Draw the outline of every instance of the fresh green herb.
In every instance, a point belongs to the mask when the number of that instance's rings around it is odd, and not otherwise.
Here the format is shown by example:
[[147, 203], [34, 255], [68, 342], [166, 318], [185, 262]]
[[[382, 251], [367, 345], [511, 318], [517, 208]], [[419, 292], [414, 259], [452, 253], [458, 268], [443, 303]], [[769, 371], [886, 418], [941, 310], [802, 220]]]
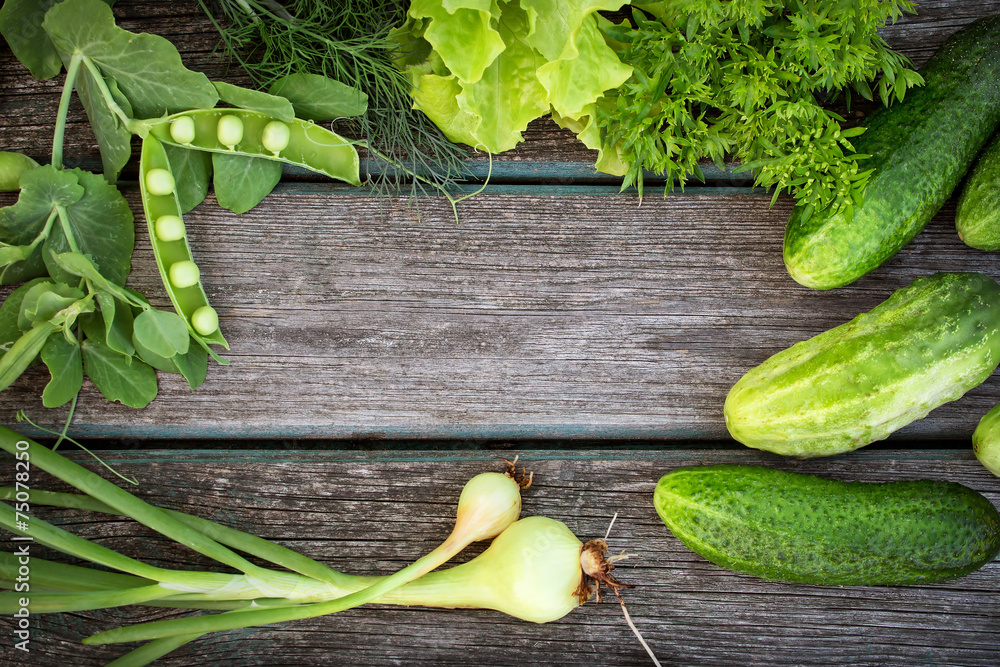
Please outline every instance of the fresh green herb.
[[754, 171], [757, 185], [774, 188], [774, 196], [788, 190], [805, 206], [840, 209], [859, 204], [869, 174], [849, 141], [864, 129], [843, 130], [841, 118], [820, 103], [851, 91], [872, 100], [870, 81], [878, 77], [877, 94], [883, 105], [902, 98], [909, 87], [923, 83], [907, 58], [889, 49], [876, 30], [915, 8], [910, 0], [732, 0], [661, 0], [634, 11], [632, 21], [617, 26], [605, 21], [601, 26], [623, 61], [635, 69], [631, 78], [597, 103], [597, 121], [605, 151], [616, 151], [623, 166], [624, 186], [636, 185], [641, 195], [644, 171], [665, 175], [668, 189], [692, 174], [701, 177], [698, 160], [711, 159], [721, 167], [726, 154], [743, 163], [742, 169]]
[[[298, 0], [281, 4], [267, 0], [220, 0], [223, 17], [217, 18], [205, 0], [198, 0], [220, 33], [224, 47], [260, 87], [293, 99], [294, 88], [305, 82], [308, 98], [321, 105], [325, 89], [336, 84], [294, 79], [308, 75], [319, 75], [362, 92], [367, 100], [367, 111], [352, 120], [379, 167], [372, 184], [383, 190], [399, 188], [407, 177], [419, 173], [423, 179], [412, 179], [414, 189], [426, 184], [447, 191], [470, 175], [462, 148], [450, 142], [426, 116], [412, 108], [410, 79], [393, 64], [400, 46], [391, 37], [391, 29], [403, 21], [407, 3], [403, 0], [347, 0], [331, 3], [318, 0]], [[316, 120], [335, 120], [345, 115], [331, 108], [317, 115], [296, 107], [300, 117]], [[346, 98], [339, 90], [334, 90], [337, 103]]]

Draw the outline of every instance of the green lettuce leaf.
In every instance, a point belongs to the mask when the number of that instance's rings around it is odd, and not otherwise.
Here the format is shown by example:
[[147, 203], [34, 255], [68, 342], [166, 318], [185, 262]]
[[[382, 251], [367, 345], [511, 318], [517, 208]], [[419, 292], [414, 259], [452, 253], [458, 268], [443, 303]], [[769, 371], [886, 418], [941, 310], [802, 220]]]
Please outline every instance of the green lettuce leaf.
[[529, 28], [528, 14], [513, 3], [504, 6], [503, 20], [499, 24], [499, 31], [506, 48], [487, 68], [480, 79], [474, 83], [463, 83], [462, 92], [458, 97], [459, 108], [482, 119], [474, 134], [478, 142], [494, 153], [510, 150], [524, 139], [521, 134], [530, 121], [545, 114], [550, 108], [547, 92], [538, 79], [537, 70], [539, 62], [543, 60], [525, 41]]
[[605, 42], [592, 15], [585, 16], [576, 32], [570, 35], [563, 52], [563, 57], [553, 60], [538, 68], [537, 75], [540, 82], [547, 91], [551, 105], [560, 115], [571, 117], [578, 117], [584, 114], [584, 108], [591, 104], [607, 90], [616, 88], [628, 80], [632, 73], [632, 68], [620, 62], [616, 54]]
[[422, 37], [432, 45], [450, 71], [463, 82], [472, 83], [479, 81], [485, 70], [506, 48], [505, 41], [497, 30], [491, 26], [494, 10], [499, 12], [497, 0], [417, 0], [413, 0], [408, 15], [412, 19], [430, 18]]
[[523, 140], [522, 134], [529, 123], [551, 111], [589, 133], [585, 140], [590, 144], [599, 143], [589, 110], [605, 91], [618, 87], [631, 76], [632, 68], [622, 63], [601, 34], [596, 21], [597, 10], [618, 10], [625, 2], [617, 0], [413, 0], [406, 23], [393, 34], [402, 47], [397, 63], [414, 83], [413, 100], [450, 140], [495, 152], [507, 151]]

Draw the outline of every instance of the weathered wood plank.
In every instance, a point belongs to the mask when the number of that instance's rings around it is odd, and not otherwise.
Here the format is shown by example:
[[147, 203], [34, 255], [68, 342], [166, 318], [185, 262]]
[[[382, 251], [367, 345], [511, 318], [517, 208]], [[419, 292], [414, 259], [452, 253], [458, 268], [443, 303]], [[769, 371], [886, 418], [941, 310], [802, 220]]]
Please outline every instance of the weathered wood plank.
[[[188, 68], [206, 73], [210, 78], [250, 86], [250, 79], [236, 66], [231, 64], [217, 52], [218, 36], [208, 19], [193, 0], [151, 3], [123, 0], [113, 8], [119, 25], [128, 30], [162, 35], [175, 44]], [[16, 61], [6, 44], [0, 41], [0, 117], [4, 122], [0, 134], [0, 149], [24, 152], [41, 161], [47, 161], [62, 82], [62, 76], [39, 83]], [[918, 67], [954, 32], [976, 18], [1000, 12], [1000, 0], [982, 0], [972, 3], [958, 3], [953, 0], [926, 0], [918, 3], [919, 15], [905, 15], [899, 22], [884, 29], [883, 34], [890, 46], [911, 58]], [[496, 156], [495, 177], [530, 180], [540, 176], [537, 168], [525, 170], [523, 165], [506, 163], [575, 163], [573, 169], [551, 168], [541, 175], [546, 179], [576, 177], [586, 180], [594, 179], [591, 166], [596, 156], [576, 140], [573, 134], [560, 129], [547, 118], [532, 123], [525, 135], [526, 141], [515, 150]], [[65, 139], [66, 164], [100, 171], [98, 153], [84, 113], [78, 101], [71, 104]], [[477, 173], [483, 171], [485, 157], [473, 157]], [[605, 182], [615, 182], [614, 177], [601, 177]], [[862, 104], [857, 107], [861, 112], [871, 108]]]
[[[1000, 648], [1000, 561], [966, 577], [941, 585], [888, 588], [806, 586], [770, 583], [717, 568], [686, 549], [662, 526], [651, 505], [652, 488], [660, 475], [680, 465], [722, 463], [761, 464], [836, 478], [875, 481], [924, 478], [959, 481], [1000, 503], [1000, 483], [966, 451], [865, 450], [833, 458], [795, 461], [748, 450], [682, 450], [653, 452], [591, 451], [519, 452], [535, 474], [535, 484], [524, 495], [524, 515], [542, 515], [563, 521], [583, 540], [603, 536], [614, 512], [619, 513], [608, 543], [614, 551], [626, 549], [635, 556], [620, 566], [621, 578], [638, 587], [626, 592], [630, 613], [663, 664], [762, 665], [996, 665]], [[388, 573], [429, 550], [448, 533], [461, 484], [475, 473], [500, 467], [497, 453], [187, 451], [105, 452], [112, 466], [141, 480], [138, 495], [157, 505], [194, 513], [275, 540], [342, 570], [360, 574]], [[542, 625], [522, 623], [495, 612], [366, 607], [328, 618], [212, 636], [165, 659], [163, 665], [260, 664], [498, 664], [649, 664], [613, 603], [576, 610], [558, 622]], [[115, 647], [80, 647], [81, 637], [114, 626], [179, 615], [173, 610], [136, 609], [34, 617], [31, 665], [101, 665], [122, 652]], [[59, 511], [57, 518], [68, 529], [139, 558], [169, 567], [206, 567], [205, 561], [129, 522], [100, 520], [84, 513]], [[0, 663], [11, 663], [10, 643], [0, 641]], [[36, 488], [63, 488], [38, 474], [33, 483]]]
[[[791, 207], [784, 198], [772, 209], [767, 196], [649, 196], [639, 207], [633, 197], [525, 189], [519, 194], [481, 195], [463, 203], [459, 225], [441, 200], [422, 202], [420, 218], [400, 200], [375, 201], [335, 186], [299, 184], [282, 186], [254, 211], [237, 218], [209, 200], [187, 216], [190, 237], [206, 286], [232, 347], [230, 368], [211, 366], [207, 383], [192, 393], [178, 376], [161, 377], [161, 395], [142, 412], [105, 402], [88, 383], [77, 410], [74, 432], [89, 437], [613, 437], [726, 438], [721, 406], [728, 389], [743, 373], [776, 352], [868, 310], [917, 277], [935, 271], [981, 271], [1000, 278], [996, 255], [965, 248], [953, 230], [953, 208], [947, 207], [924, 234], [875, 274], [846, 288], [823, 293], [800, 287], [786, 275], [781, 258], [782, 229]], [[900, 432], [902, 438], [968, 438], [982, 414], [1000, 400], [1000, 382], [994, 379]], [[62, 411], [43, 411], [38, 398], [47, 375], [41, 366], [0, 394], [0, 422], [10, 424], [21, 407], [49, 426], [60, 423]], [[168, 307], [143, 229], [139, 224], [132, 283]], [[140, 211], [133, 191], [128, 192], [135, 211]]]

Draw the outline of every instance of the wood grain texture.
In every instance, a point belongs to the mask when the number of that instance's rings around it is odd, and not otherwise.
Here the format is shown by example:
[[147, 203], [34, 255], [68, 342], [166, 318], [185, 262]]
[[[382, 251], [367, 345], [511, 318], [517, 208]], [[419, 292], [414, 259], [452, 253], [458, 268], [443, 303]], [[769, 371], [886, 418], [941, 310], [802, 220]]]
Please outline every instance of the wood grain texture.
[[[727, 391], [742, 374], [776, 352], [867, 311], [918, 276], [937, 271], [981, 271], [1000, 278], [996, 255], [969, 249], [957, 239], [949, 206], [923, 235], [873, 275], [839, 291], [819, 292], [798, 286], [785, 274], [781, 257], [782, 230], [791, 205], [784, 199], [770, 209], [768, 196], [674, 196], [646, 199], [640, 207], [630, 196], [524, 189], [518, 194], [484, 194], [462, 203], [460, 224], [441, 200], [422, 202], [420, 216], [401, 201], [377, 202], [334, 185], [283, 185], [259, 207], [240, 217], [220, 209], [211, 198], [187, 216], [189, 235], [208, 292], [232, 346], [230, 367], [211, 366], [207, 383], [192, 393], [178, 376], [161, 376], [161, 395], [143, 411], [108, 403], [87, 383], [77, 410], [74, 432], [89, 437], [587, 437], [726, 438], [721, 409]], [[994, 379], [898, 433], [903, 438], [967, 438], [984, 412], [1000, 401], [1000, 383]], [[0, 421], [10, 425], [18, 408], [49, 425], [59, 424], [64, 411], [45, 411], [38, 400], [47, 372], [38, 366], [0, 395]], [[131, 283], [168, 307], [142, 225], [139, 229]], [[126, 191], [137, 212], [135, 192]]]
[[[542, 515], [563, 521], [583, 540], [603, 536], [614, 513], [619, 513], [608, 542], [612, 550], [633, 553], [616, 574], [637, 587], [625, 592], [631, 615], [664, 665], [996, 665], [1000, 654], [1000, 561], [952, 583], [909, 587], [825, 587], [770, 583], [713, 566], [685, 548], [661, 523], [650, 503], [654, 484], [661, 475], [680, 465], [723, 463], [760, 464], [847, 480], [882, 481], [925, 478], [961, 482], [1000, 503], [1000, 483], [967, 452], [872, 450], [819, 460], [796, 461], [742, 449], [709, 451], [683, 450], [642, 453], [596, 451], [521, 452], [522, 460], [535, 472], [535, 483], [524, 495], [523, 516]], [[502, 469], [496, 454], [465, 452], [414, 455], [401, 452], [313, 453], [191, 451], [179, 461], [173, 451], [105, 452], [110, 464], [142, 481], [137, 494], [156, 505], [193, 513], [282, 543], [341, 570], [362, 574], [390, 573], [431, 549], [448, 534], [461, 484], [479, 471]], [[259, 629], [221, 633], [181, 649], [160, 665], [471, 665], [575, 665], [591, 662], [609, 665], [650, 664], [624, 623], [616, 603], [590, 604], [546, 626], [519, 622], [496, 612], [367, 607], [330, 617]], [[102, 665], [122, 652], [118, 647], [80, 647], [81, 637], [114, 626], [181, 615], [177, 611], [139, 608], [34, 617], [31, 666]], [[70, 530], [132, 556], [167, 567], [212, 567], [205, 561], [130, 522], [99, 520], [78, 511], [39, 512]], [[12, 648], [0, 641], [0, 664], [11, 664]], [[35, 488], [64, 488], [35, 475]], [[481, 546], [459, 556], [460, 562], [483, 550]]]

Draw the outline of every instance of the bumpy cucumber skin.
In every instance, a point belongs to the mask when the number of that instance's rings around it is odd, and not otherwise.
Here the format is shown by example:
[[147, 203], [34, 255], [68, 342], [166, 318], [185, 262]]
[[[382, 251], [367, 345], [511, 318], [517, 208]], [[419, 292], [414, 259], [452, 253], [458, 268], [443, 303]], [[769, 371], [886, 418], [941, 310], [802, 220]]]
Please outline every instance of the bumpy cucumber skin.
[[960, 196], [956, 213], [956, 229], [960, 237], [968, 246], [978, 249], [994, 251], [1000, 249], [1000, 133], [981, 154], [970, 174]]
[[778, 353], [744, 375], [731, 389], [723, 407], [729, 434], [747, 446], [789, 456], [808, 457], [832, 455], [850, 451], [880, 439], [982, 383], [1000, 363], [1000, 285], [986, 275], [975, 273], [940, 273], [915, 280], [910, 286], [896, 291], [884, 303], [848, 322]]
[[980, 421], [972, 437], [973, 450], [978, 460], [993, 474], [1000, 477], [1000, 404], [988, 412]]
[[783, 255], [788, 273], [801, 285], [822, 290], [844, 286], [875, 270], [920, 232], [949, 197], [1000, 122], [1000, 15], [977, 20], [951, 37], [921, 70], [926, 85], [908, 92], [904, 101], [872, 115], [866, 132], [853, 142], [857, 153], [872, 156], [859, 164], [865, 169], [875, 169], [865, 189], [863, 206], [856, 207], [850, 221], [844, 213], [833, 215], [818, 211], [804, 221], [802, 208], [795, 208], [786, 228]]
[[939, 582], [963, 576], [993, 560], [1000, 552], [1000, 516], [994, 506], [980, 494], [957, 483], [922, 480], [885, 483], [843, 482], [756, 466], [720, 465], [679, 468], [660, 478], [654, 494], [654, 505], [663, 522], [687, 547], [713, 563], [732, 570], [773, 581], [825, 585], [904, 585]]

